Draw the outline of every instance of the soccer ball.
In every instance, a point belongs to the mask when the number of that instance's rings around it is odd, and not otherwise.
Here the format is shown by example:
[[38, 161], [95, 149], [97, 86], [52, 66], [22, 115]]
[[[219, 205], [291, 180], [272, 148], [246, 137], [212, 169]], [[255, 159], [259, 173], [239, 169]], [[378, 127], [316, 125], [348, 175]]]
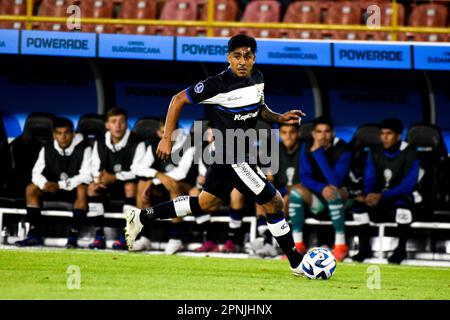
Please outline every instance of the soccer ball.
[[336, 263], [335, 258], [331, 252], [331, 251], [325, 248], [313, 248], [308, 251], [304, 257], [301, 264], [304, 274], [310, 279], [322, 279], [326, 280], [331, 278], [336, 268]]

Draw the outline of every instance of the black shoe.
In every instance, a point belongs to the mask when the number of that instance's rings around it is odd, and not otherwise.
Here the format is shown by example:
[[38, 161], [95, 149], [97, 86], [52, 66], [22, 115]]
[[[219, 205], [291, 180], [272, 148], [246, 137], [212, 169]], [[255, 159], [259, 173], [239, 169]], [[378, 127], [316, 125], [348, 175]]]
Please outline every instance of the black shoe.
[[43, 241], [42, 237], [30, 235], [26, 239], [19, 241], [15, 242], [15, 245], [20, 247], [39, 246], [43, 245]]
[[360, 250], [357, 254], [352, 257], [352, 260], [358, 262], [362, 262], [366, 259], [372, 257], [372, 251], [370, 250]]
[[403, 260], [407, 258], [407, 255], [406, 250], [402, 249], [396, 249], [392, 255], [387, 259], [389, 263], [398, 264], [400, 264]]
[[68, 239], [66, 246], [67, 249], [74, 249], [78, 248], [77, 238], [73, 236], [69, 236]]

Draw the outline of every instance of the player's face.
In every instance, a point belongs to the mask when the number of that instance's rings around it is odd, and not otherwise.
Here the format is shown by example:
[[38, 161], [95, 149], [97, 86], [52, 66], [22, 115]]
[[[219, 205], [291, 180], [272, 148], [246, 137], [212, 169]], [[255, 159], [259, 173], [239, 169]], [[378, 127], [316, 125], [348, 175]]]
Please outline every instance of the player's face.
[[116, 115], [118, 116], [113, 116], [109, 117], [106, 123], [106, 127], [109, 132], [110, 132], [112, 137], [116, 139], [120, 139], [124, 136], [128, 126], [126, 118], [124, 115]]
[[388, 129], [381, 129], [380, 137], [381, 139], [382, 144], [385, 149], [388, 149], [394, 146], [401, 139], [401, 135], [397, 133], [392, 130]]
[[73, 131], [68, 127], [63, 127], [59, 128], [55, 128], [53, 135], [59, 146], [63, 149], [67, 148], [72, 142], [74, 135]]
[[318, 143], [321, 147], [327, 148], [331, 145], [334, 138], [334, 133], [332, 129], [329, 125], [325, 124], [319, 124], [313, 129], [312, 134], [314, 141]]
[[279, 132], [280, 138], [283, 144], [287, 149], [291, 149], [292, 148], [297, 144], [298, 140], [298, 133], [297, 129], [293, 126], [281, 126], [279, 130]]
[[249, 76], [254, 65], [256, 56], [253, 53], [249, 47], [241, 47], [236, 49], [228, 54], [228, 62], [230, 63], [230, 67], [234, 74], [241, 78], [244, 78]]

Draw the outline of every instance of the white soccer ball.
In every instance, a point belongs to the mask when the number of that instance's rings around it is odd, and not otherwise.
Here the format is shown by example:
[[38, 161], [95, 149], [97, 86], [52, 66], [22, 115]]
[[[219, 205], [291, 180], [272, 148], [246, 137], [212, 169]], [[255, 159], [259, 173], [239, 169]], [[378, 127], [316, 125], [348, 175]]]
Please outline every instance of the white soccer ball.
[[322, 279], [326, 280], [331, 278], [336, 268], [336, 261], [331, 251], [325, 248], [313, 248], [308, 251], [305, 255], [301, 263], [304, 274], [310, 279]]

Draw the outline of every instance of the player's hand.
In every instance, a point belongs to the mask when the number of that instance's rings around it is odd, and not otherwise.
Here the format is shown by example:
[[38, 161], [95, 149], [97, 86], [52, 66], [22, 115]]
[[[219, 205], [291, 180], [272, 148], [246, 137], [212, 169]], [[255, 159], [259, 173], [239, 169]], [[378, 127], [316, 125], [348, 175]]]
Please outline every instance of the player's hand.
[[170, 139], [162, 138], [158, 145], [156, 153], [158, 157], [162, 160], [168, 160], [170, 157], [172, 149], [172, 142]]
[[322, 191], [322, 196], [326, 199], [324, 200], [330, 201], [335, 200], [337, 196], [338, 191], [337, 188], [331, 185], [327, 185]]
[[370, 193], [366, 196], [365, 201], [366, 205], [370, 207], [374, 207], [378, 204], [381, 199], [381, 193]]
[[116, 180], [116, 176], [105, 171], [102, 171], [102, 172], [99, 177], [100, 184], [103, 185], [108, 185], [114, 183]]
[[58, 183], [54, 182], [47, 182], [44, 187], [44, 192], [54, 193], [58, 191], [59, 190], [59, 186]]
[[292, 124], [299, 125], [301, 124], [301, 120], [303, 116], [306, 116], [306, 114], [300, 110], [291, 110], [281, 115], [280, 122], [282, 124]]

